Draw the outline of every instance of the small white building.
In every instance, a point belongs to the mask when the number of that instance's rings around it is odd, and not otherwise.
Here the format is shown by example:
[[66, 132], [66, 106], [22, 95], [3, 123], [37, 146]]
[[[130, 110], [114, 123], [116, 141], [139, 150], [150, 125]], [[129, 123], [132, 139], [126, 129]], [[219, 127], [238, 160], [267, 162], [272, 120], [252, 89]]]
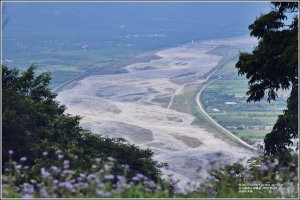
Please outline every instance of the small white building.
[[225, 102], [226, 105], [236, 105], [238, 103], [234, 102]]

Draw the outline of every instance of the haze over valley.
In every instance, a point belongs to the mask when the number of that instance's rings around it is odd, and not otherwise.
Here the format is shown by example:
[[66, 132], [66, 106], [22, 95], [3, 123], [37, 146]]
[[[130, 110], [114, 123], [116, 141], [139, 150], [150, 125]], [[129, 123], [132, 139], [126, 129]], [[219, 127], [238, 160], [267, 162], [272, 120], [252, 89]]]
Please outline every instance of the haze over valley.
[[[214, 168], [238, 162], [246, 164], [246, 160], [259, 154], [258, 148], [263, 136], [275, 122], [274, 116], [269, 116], [272, 110], [264, 104], [261, 109], [268, 118], [263, 123], [248, 113], [244, 120], [256, 120], [254, 124], [247, 125], [247, 131], [254, 131], [254, 126], [267, 131], [260, 131], [255, 141], [244, 138], [245, 126], [237, 133], [232, 133], [237, 129], [235, 120], [225, 106], [232, 108], [238, 103], [226, 100], [227, 96], [244, 100], [245, 96], [237, 97], [235, 91], [226, 93], [223, 101], [212, 104], [212, 96], [203, 96], [210, 99], [201, 99], [200, 91], [221, 93], [219, 88], [209, 85], [216, 81], [223, 81], [230, 76], [240, 80], [234, 67], [240, 51], [251, 51], [257, 43], [257, 39], [249, 37], [248, 25], [261, 13], [268, 12], [270, 8], [267, 3], [251, 3], [247, 2], [233, 3], [176, 3], [61, 3], [57, 4], [45, 3], [22, 3], [14, 4], [6, 3], [5, 15], [10, 19], [3, 32], [3, 62], [10, 66], [24, 69], [33, 63], [38, 65], [38, 72], [51, 72], [53, 79], [51, 87], [58, 95], [55, 99], [67, 107], [67, 113], [82, 116], [81, 126], [94, 132], [112, 138], [124, 138], [130, 143], [135, 144], [143, 149], [151, 149], [154, 153], [154, 159], [160, 162], [167, 163], [169, 167], [162, 169], [163, 178], [177, 180], [180, 191], [191, 191], [205, 181], [213, 167], [209, 164], [214, 160]], [[243, 94], [247, 93], [243, 87], [236, 84], [231, 87]], [[284, 103], [276, 105], [278, 113], [283, 111]], [[196, 103], [202, 100], [204, 111]], [[213, 117], [209, 120], [205, 115], [206, 111]], [[228, 119], [225, 125], [222, 116]], [[217, 126], [225, 127], [228, 133]], [[24, 12], [29, 17], [23, 18]], [[283, 94], [282, 101], [287, 97]]]

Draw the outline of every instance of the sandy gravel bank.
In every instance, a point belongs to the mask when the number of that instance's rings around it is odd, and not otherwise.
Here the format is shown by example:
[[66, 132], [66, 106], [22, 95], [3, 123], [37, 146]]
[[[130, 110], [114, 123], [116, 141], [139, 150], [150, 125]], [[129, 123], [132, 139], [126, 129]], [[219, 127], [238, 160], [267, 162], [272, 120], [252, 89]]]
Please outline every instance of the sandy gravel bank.
[[[205, 129], [191, 123], [196, 119], [190, 114], [178, 112], [171, 109], [169, 103], [175, 94], [180, 94], [184, 84], [194, 82], [203, 83], [201, 76], [216, 66], [221, 58], [220, 56], [208, 54], [214, 47], [228, 44], [228, 40], [217, 40], [212, 46], [210, 41], [204, 41], [163, 50], [156, 52], [153, 59], [129, 64], [125, 68], [128, 73], [97, 75], [90, 74], [69, 87], [59, 92], [57, 100], [66, 105], [69, 113], [84, 116], [81, 123], [83, 127], [90, 129], [94, 132], [112, 137], [122, 137], [142, 148], [151, 148], [155, 153], [155, 159], [162, 162], [167, 162], [170, 167], [163, 171], [167, 179], [169, 173], [175, 179], [180, 179], [179, 185], [182, 190], [187, 187], [187, 181], [197, 185], [204, 180], [210, 167], [208, 163], [209, 159], [216, 158], [218, 163], [232, 163], [238, 161], [242, 161], [255, 155], [254, 152], [240, 146], [229, 144]], [[251, 45], [254, 41], [236, 39], [236, 44]], [[235, 39], [231, 39], [230, 44], [234, 43]]]

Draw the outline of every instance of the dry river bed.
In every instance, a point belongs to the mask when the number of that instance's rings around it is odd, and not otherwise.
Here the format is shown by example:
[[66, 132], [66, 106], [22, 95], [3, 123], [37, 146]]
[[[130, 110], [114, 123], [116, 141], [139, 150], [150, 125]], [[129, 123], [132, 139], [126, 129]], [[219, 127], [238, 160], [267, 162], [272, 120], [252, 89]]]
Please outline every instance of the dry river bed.
[[196, 118], [190, 114], [179, 112], [171, 109], [169, 104], [173, 97], [182, 93], [184, 84], [195, 82], [200, 84], [206, 80], [201, 76], [216, 66], [222, 57], [207, 53], [214, 48], [223, 45], [254, 45], [252, 40], [245, 38], [232, 38], [227, 40], [203, 41], [184, 45], [155, 52], [155, 59], [148, 61], [143, 61], [123, 66], [128, 72], [106, 75], [90, 75], [78, 80], [70, 87], [62, 88], [56, 99], [68, 107], [67, 112], [71, 114], [83, 116], [81, 123], [83, 127], [89, 129], [95, 133], [105, 135], [109, 137], [122, 137], [142, 148], [150, 148], [154, 153], [154, 159], [160, 162], [165, 162], [169, 165], [168, 169], [163, 169], [163, 177], [167, 179], [171, 176], [173, 180], [179, 180], [178, 185], [179, 190], [190, 190], [203, 182], [208, 175], [208, 171], [212, 167], [209, 162], [212, 158], [216, 160], [214, 167], [235, 162], [243, 162], [247, 159], [256, 155], [256, 153], [239, 145], [231, 145], [208, 130], [196, 125], [191, 124]]

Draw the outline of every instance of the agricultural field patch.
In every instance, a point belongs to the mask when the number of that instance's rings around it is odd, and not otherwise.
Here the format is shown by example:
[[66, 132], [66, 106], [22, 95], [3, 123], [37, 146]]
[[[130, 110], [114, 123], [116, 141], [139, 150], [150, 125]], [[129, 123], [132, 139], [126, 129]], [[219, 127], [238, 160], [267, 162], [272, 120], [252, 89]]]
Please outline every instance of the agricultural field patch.
[[[278, 91], [278, 98], [270, 103], [268, 103], [266, 98], [262, 99], [261, 101], [248, 103], [246, 93], [248, 90], [248, 81], [245, 77], [236, 75], [238, 74], [234, 66], [235, 65], [234, 58], [229, 59], [225, 57], [222, 64], [219, 68], [217, 73], [220, 78], [209, 85], [205, 88], [200, 98], [201, 101], [207, 113], [216, 121], [221, 125], [241, 138], [249, 143], [254, 143], [258, 138], [261, 142], [266, 134], [270, 132], [277, 119], [278, 115], [283, 114], [283, 110], [286, 109], [286, 102], [289, 91]], [[236, 73], [225, 73], [230, 71], [232, 72], [236, 71]]]

